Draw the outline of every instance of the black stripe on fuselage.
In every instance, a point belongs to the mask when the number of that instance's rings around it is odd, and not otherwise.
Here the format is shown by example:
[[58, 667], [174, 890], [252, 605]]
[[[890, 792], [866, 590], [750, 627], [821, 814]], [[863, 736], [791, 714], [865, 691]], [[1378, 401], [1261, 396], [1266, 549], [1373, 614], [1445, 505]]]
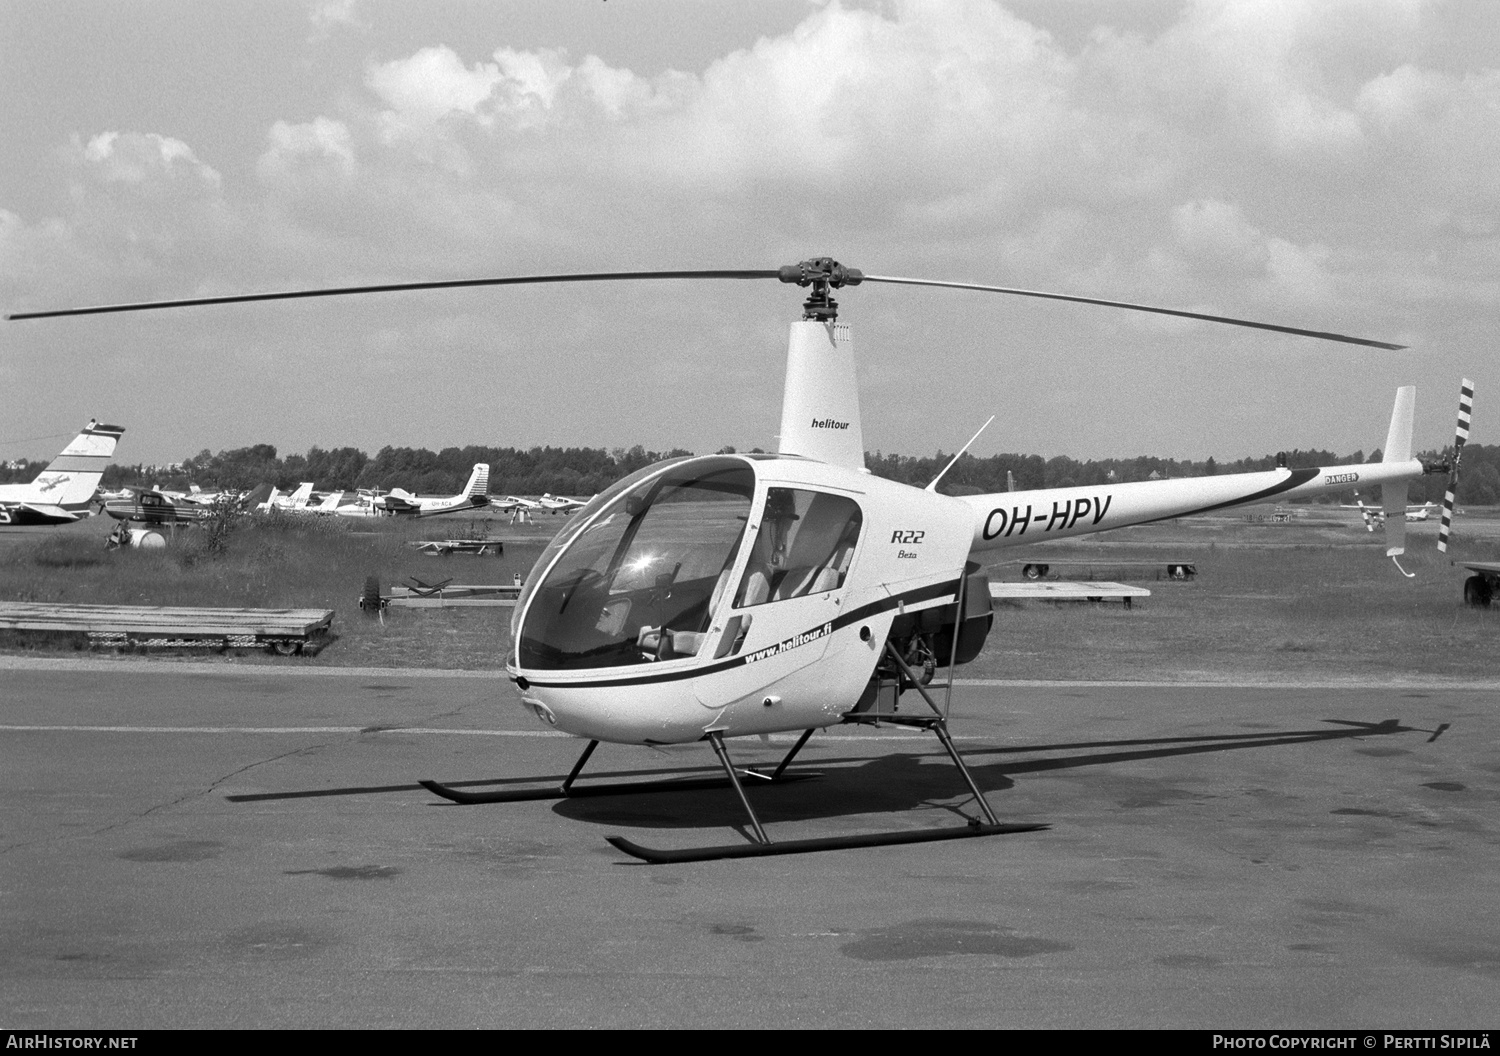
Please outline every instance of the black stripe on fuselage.
[[[586, 681], [542, 681], [525, 674], [511, 677], [513, 682], [524, 676], [529, 685], [544, 688], [581, 688], [618, 687], [670, 682], [712, 674], [745, 665], [755, 649], [709, 665], [656, 674], [636, 674], [620, 677], [593, 679]], [[831, 633], [856, 622], [905, 605], [913, 605], [950, 596], [956, 597], [959, 581], [956, 579], [915, 589], [875, 601], [841, 614], [832, 621]], [[823, 624], [819, 625], [800, 633], [812, 636]], [[789, 635], [785, 641], [799, 636]]]
[[1288, 479], [1261, 491], [1207, 506], [1140, 521], [1135, 521], [1110, 527], [1123, 527], [1136, 524], [1145, 524], [1187, 516], [1196, 515], [1238, 505], [1245, 504], [1272, 497], [1284, 493], [1310, 481], [1322, 471], [1318, 468], [1290, 470]]

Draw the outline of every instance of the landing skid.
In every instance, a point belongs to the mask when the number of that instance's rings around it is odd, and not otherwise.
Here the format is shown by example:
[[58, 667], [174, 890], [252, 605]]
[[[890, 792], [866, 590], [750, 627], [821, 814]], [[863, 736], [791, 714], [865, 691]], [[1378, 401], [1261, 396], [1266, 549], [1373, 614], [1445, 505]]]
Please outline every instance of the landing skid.
[[[720, 777], [653, 781], [613, 782], [581, 785], [571, 788], [549, 787], [478, 792], [469, 792], [429, 780], [420, 780], [419, 784], [441, 797], [458, 804], [471, 805], [544, 800], [578, 799], [605, 796], [729, 788], [729, 780]], [[782, 776], [774, 783], [783, 784], [822, 777], [816, 772], [799, 772]], [[754, 771], [742, 771], [746, 776], [767, 777]]]
[[983, 816], [960, 826], [883, 832], [774, 842], [767, 835], [745, 791], [742, 777], [776, 784], [822, 776], [809, 772], [787, 773], [787, 768], [815, 730], [806, 730], [772, 773], [737, 768], [732, 764], [721, 730], [706, 734], [724, 770], [724, 778], [700, 778], [574, 785], [576, 779], [600, 742], [591, 740], [560, 786], [470, 793], [426, 779], [419, 784], [440, 796], [461, 805], [575, 798], [733, 787], [747, 816], [752, 834], [750, 843], [678, 849], [648, 848], [623, 837], [606, 838], [616, 849], [650, 864], [664, 864], [811, 853], [821, 851], [945, 841], [1045, 830], [1046, 823], [1006, 824], [999, 821], [972, 776], [948, 733], [946, 717], [897, 650], [888, 643], [886, 649], [907, 683], [917, 689], [934, 714], [920, 717], [850, 713], [843, 721], [855, 724], [895, 723], [934, 732], [959, 771]]
[[[499, 790], [484, 792], [468, 792], [430, 780], [420, 780], [419, 784], [441, 797], [458, 804], [471, 805], [546, 800], [572, 799], [604, 796], [711, 789], [728, 787], [730, 778], [681, 778], [656, 781], [615, 782], [574, 786], [575, 781], [600, 742], [591, 740], [570, 772], [560, 785], [551, 787]], [[742, 775], [774, 783], [785, 783], [822, 777], [818, 772], [783, 773], [790, 756], [770, 775], [754, 770], [739, 771]], [[804, 735], [797, 748], [807, 739]]]
[[666, 864], [808, 853], [820, 851], [887, 846], [1009, 834], [1047, 829], [1046, 824], [987, 824], [971, 823], [965, 826], [860, 834], [847, 836], [760, 843], [737, 844], [672, 850], [646, 848], [622, 837], [607, 837], [608, 842], [622, 852], [652, 864]]

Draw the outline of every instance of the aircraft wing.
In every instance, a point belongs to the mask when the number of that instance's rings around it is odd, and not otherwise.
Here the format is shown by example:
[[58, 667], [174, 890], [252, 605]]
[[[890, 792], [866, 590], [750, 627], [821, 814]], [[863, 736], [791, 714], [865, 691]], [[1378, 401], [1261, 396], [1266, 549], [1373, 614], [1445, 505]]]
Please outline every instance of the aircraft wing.
[[67, 523], [80, 520], [87, 515], [87, 511], [71, 511], [57, 505], [28, 502], [0, 505], [0, 523], [19, 525], [35, 525]]

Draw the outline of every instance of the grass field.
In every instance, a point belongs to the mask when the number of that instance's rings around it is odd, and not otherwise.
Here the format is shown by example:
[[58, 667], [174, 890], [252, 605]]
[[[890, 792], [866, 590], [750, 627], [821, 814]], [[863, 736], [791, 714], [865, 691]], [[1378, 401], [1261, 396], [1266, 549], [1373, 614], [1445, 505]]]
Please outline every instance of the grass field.
[[[994, 579], [1020, 579], [1019, 560], [1065, 562], [1193, 561], [1200, 574], [1190, 582], [1144, 581], [1154, 593], [1127, 611], [1118, 603], [997, 602], [995, 623], [983, 653], [960, 677], [1044, 679], [1212, 680], [1493, 678], [1500, 609], [1472, 609], [1460, 600], [1465, 572], [1435, 552], [1436, 524], [1410, 524], [1404, 566], [1418, 577], [1405, 580], [1383, 555], [1383, 534], [1365, 532], [1354, 517], [1334, 514], [1277, 524], [1255, 519], [1254, 510], [1127, 529], [1087, 539], [1006, 552], [990, 568]], [[241, 528], [222, 555], [208, 555], [190, 534], [167, 551], [105, 551], [106, 519], [21, 533], [0, 531], [0, 600], [334, 609], [335, 641], [316, 658], [280, 659], [245, 650], [223, 662], [356, 666], [499, 669], [508, 643], [509, 608], [392, 609], [381, 619], [361, 613], [356, 602], [367, 577], [377, 576], [384, 588], [404, 582], [509, 583], [516, 572], [524, 576], [562, 519], [544, 516], [534, 525], [509, 526], [501, 517], [418, 520], [287, 522]], [[1476, 510], [1461, 522], [1455, 556], [1500, 561], [1500, 515]], [[410, 540], [476, 535], [504, 537], [505, 555], [427, 557], [407, 545]], [[73, 639], [44, 640], [13, 635], [0, 639], [0, 651], [59, 654], [79, 648]]]

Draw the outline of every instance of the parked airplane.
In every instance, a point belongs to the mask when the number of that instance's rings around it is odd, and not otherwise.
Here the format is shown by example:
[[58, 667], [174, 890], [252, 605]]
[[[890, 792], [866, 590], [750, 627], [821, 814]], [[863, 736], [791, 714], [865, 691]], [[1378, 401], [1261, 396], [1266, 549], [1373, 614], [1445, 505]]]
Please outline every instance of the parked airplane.
[[512, 512], [518, 510], [536, 511], [543, 508], [539, 500], [514, 495], [498, 496], [489, 496], [489, 505], [495, 509]]
[[[1365, 505], [1362, 499], [1358, 499], [1354, 505], [1342, 504], [1340, 509], [1356, 509], [1361, 511], [1366, 530], [1373, 533], [1377, 526], [1383, 526], [1386, 519], [1386, 512], [1382, 507]], [[1405, 506], [1405, 521], [1410, 522], [1420, 522], [1428, 520], [1430, 513], [1438, 507], [1436, 503], [1429, 503], [1409, 505]]]
[[553, 495], [546, 493], [537, 501], [541, 507], [552, 513], [560, 512], [567, 514], [581, 508], [587, 504], [588, 500], [583, 500]]
[[370, 518], [390, 515], [383, 505], [383, 495], [361, 488], [351, 501], [342, 503], [330, 511], [334, 516]]
[[305, 513], [319, 515], [328, 515], [336, 513], [345, 494], [341, 489], [325, 494], [317, 504], [312, 504], [310, 500], [301, 503], [287, 508], [287, 512]]
[[419, 497], [398, 488], [392, 490], [381, 500], [387, 512], [409, 516], [425, 516], [487, 508], [490, 504], [488, 493], [489, 464], [477, 463], [473, 468], [468, 482], [463, 491], [456, 495], [448, 497]]
[[150, 524], [190, 523], [206, 519], [212, 512], [211, 505], [188, 500], [179, 494], [164, 492], [153, 488], [137, 490], [125, 497], [107, 500], [103, 505], [103, 512], [117, 520]]
[[313, 482], [302, 482], [297, 489], [288, 495], [281, 495], [278, 488], [272, 488], [269, 498], [255, 507], [258, 512], [269, 512], [273, 510], [293, 510], [305, 508], [310, 499], [314, 485]]
[[0, 525], [45, 525], [69, 523], [91, 516], [90, 507], [105, 469], [111, 460], [117, 443], [124, 431], [122, 427], [100, 424], [91, 419], [82, 432], [29, 484], [0, 485]]

